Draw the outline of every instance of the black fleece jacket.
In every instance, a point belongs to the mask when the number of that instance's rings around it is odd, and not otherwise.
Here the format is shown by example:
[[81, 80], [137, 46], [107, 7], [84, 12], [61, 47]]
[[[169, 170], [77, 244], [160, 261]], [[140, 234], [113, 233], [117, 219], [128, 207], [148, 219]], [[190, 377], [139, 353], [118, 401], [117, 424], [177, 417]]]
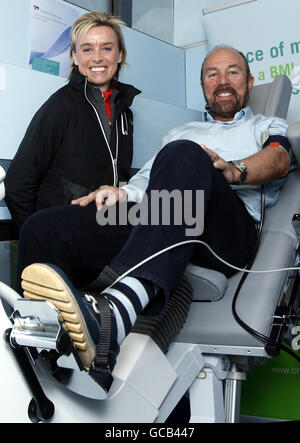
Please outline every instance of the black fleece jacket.
[[5, 201], [11, 213], [14, 224], [19, 229], [28, 216], [39, 210], [53, 206], [69, 204], [71, 200], [87, 194], [102, 185], [116, 185], [120, 182], [128, 182], [133, 150], [133, 119], [132, 112], [129, 108], [134, 98], [140, 91], [130, 85], [116, 82], [115, 87], [119, 92], [115, 100], [115, 118], [111, 128], [111, 139], [106, 141], [100, 122], [99, 114], [87, 95], [88, 84], [86, 77], [75, 71], [67, 85], [63, 87], [53, 94], [36, 113], [30, 124], [15, 156], [7, 172], [5, 183], [6, 196]]

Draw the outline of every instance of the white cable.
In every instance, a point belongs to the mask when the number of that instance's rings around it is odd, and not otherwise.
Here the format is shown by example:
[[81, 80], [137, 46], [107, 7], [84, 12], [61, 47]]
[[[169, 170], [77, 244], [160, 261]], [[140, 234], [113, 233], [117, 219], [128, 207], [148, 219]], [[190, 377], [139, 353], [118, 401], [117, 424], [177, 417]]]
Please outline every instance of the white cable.
[[267, 270], [251, 270], [243, 268], [238, 267], [229, 263], [217, 255], [209, 245], [202, 241], [198, 240], [187, 240], [177, 243], [173, 244], [157, 252], [143, 260], [128, 270], [115, 280], [113, 284], [118, 282], [130, 273], [147, 262], [158, 256], [163, 253], [168, 251], [176, 247], [186, 244], [192, 244], [194, 243], [203, 245], [208, 248], [211, 253], [220, 261], [226, 265], [236, 270], [249, 273], [260, 274], [277, 272], [281, 272], [295, 270], [300, 270], [300, 267], [290, 267], [277, 269]]

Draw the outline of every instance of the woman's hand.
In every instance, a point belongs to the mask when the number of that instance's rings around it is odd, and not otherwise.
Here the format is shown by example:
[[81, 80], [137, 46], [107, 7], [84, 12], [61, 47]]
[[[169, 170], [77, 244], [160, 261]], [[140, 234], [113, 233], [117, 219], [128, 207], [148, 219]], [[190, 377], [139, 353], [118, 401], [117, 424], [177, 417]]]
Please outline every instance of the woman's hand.
[[86, 196], [84, 196], [72, 201], [71, 204], [78, 204], [81, 206], [88, 206], [91, 202], [95, 201], [96, 206], [97, 210], [101, 210], [104, 204], [108, 206], [112, 206], [118, 202], [122, 202], [126, 201], [127, 197], [126, 191], [120, 188], [113, 186], [109, 186], [105, 185], [94, 191]]

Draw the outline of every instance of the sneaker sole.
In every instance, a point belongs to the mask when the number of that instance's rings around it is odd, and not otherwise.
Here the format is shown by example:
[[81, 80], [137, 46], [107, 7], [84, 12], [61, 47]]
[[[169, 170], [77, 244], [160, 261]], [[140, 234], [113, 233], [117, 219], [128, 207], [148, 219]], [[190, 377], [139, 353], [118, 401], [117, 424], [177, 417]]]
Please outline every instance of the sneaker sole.
[[74, 296], [69, 287], [62, 277], [53, 269], [49, 266], [42, 264], [33, 264], [24, 269], [22, 276], [22, 287], [24, 291], [24, 297], [33, 300], [42, 300], [51, 302], [57, 308], [61, 315], [61, 319], [63, 323], [63, 327], [67, 330], [72, 341], [85, 368], [88, 370], [95, 356], [95, 345], [92, 340], [86, 326], [84, 318]]

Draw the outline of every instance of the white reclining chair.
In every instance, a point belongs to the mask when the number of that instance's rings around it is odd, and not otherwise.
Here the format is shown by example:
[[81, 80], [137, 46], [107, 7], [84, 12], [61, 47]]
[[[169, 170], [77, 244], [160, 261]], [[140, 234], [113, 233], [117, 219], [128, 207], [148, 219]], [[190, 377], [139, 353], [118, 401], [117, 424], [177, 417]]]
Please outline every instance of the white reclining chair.
[[[137, 422], [160, 423], [165, 422], [182, 398], [190, 402], [190, 422], [234, 422], [239, 420], [239, 404], [240, 384], [254, 364], [260, 364], [280, 351], [283, 338], [288, 339], [288, 333], [296, 322], [295, 308], [298, 302], [294, 296], [298, 273], [294, 270], [270, 273], [248, 275], [238, 293], [236, 291], [243, 273], [239, 272], [229, 279], [217, 272], [188, 264], [185, 275], [193, 289], [193, 298], [185, 324], [166, 350], [156, 342], [155, 334], [130, 333], [123, 343], [113, 375], [114, 381], [106, 399], [102, 398], [98, 386], [81, 366], [74, 349], [59, 320], [57, 311], [50, 303], [22, 299], [11, 289], [4, 284], [0, 284], [0, 296], [4, 303], [0, 308], [0, 323], [6, 338], [0, 344], [0, 387], [1, 391], [0, 418], [8, 414], [16, 417], [16, 421], [30, 421], [73, 422]], [[300, 200], [300, 169], [290, 173], [275, 206], [267, 210], [260, 243], [252, 268], [257, 270], [276, 269], [295, 266], [300, 232], [299, 226]], [[272, 83], [255, 87], [251, 95], [251, 105], [254, 111], [269, 115], [286, 116], [291, 93], [291, 84], [287, 77], [279, 76]], [[300, 165], [300, 124], [295, 123], [288, 129], [288, 137]], [[9, 321], [8, 315], [12, 313], [9, 304], [14, 312]]]

